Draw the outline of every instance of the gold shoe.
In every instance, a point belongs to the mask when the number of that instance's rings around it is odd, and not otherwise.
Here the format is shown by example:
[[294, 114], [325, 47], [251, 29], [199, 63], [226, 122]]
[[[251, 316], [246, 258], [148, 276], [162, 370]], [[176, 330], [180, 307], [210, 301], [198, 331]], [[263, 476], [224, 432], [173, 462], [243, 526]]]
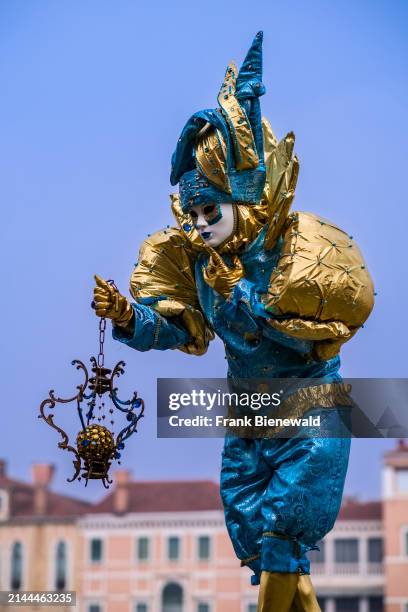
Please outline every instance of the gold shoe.
[[297, 589], [295, 595], [292, 605], [291, 612], [321, 612], [321, 609], [317, 601], [313, 586], [309, 575], [303, 574], [298, 577]]
[[290, 612], [293, 608], [291, 607], [298, 589], [299, 574], [295, 573], [283, 573], [262, 571], [261, 574], [257, 612]]

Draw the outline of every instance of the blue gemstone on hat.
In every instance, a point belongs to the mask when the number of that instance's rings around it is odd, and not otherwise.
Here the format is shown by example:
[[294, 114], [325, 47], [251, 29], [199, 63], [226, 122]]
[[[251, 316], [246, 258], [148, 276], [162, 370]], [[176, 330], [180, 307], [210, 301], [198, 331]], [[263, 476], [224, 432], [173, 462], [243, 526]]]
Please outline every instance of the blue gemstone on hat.
[[190, 224], [186, 223], [183, 226], [184, 231], [188, 232], [192, 229]]

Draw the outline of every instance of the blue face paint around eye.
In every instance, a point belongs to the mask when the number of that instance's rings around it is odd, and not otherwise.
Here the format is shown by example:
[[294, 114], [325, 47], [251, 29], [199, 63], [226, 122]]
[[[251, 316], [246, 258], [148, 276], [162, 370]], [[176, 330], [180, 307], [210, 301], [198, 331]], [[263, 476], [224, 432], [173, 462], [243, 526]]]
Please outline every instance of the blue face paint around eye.
[[204, 217], [209, 225], [213, 225], [219, 222], [222, 218], [222, 213], [221, 206], [219, 203], [203, 206], [203, 213]]

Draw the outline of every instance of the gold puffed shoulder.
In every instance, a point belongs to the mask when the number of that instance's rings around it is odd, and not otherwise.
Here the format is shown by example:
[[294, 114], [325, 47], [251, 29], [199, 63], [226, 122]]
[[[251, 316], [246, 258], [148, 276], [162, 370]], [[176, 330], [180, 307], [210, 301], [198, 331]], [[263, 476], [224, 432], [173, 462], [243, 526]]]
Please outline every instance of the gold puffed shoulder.
[[130, 281], [130, 292], [136, 302], [149, 303], [151, 298], [160, 298], [156, 301], [152, 300], [151, 307], [161, 314], [167, 317], [178, 316], [193, 338], [192, 343], [179, 347], [182, 351], [192, 354], [200, 355], [206, 352], [209, 342], [214, 336], [212, 331], [207, 327], [199, 306], [194, 277], [194, 262], [196, 254], [192, 245], [177, 228], [167, 228], [149, 236], [144, 242], [140, 249], [138, 262], [132, 273]]
[[283, 234], [283, 246], [277, 268], [273, 271], [265, 304], [266, 309], [275, 315], [281, 315], [288, 317], [280, 320], [270, 319], [270, 325], [294, 337], [316, 341], [315, 350], [318, 359], [329, 359], [337, 354], [342, 344], [351, 338], [367, 319], [374, 305], [374, 290], [373, 283], [360, 250], [352, 238], [332, 223], [311, 213], [297, 212], [288, 217]]

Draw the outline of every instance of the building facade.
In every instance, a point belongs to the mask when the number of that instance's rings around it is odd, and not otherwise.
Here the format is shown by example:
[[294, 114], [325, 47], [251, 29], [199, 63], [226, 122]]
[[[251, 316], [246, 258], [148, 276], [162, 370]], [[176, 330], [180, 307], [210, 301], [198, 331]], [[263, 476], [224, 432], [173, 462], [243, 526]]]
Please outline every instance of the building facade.
[[[98, 504], [91, 504], [53, 493], [50, 489], [54, 467], [47, 465], [33, 465], [31, 485], [8, 478], [4, 460], [0, 465], [0, 590], [71, 590], [77, 593], [76, 611], [82, 612], [256, 612], [257, 589], [250, 586], [250, 571], [239, 566], [226, 532], [218, 485], [208, 481], [152, 482], [134, 482], [126, 470], [116, 471], [114, 488]], [[401, 441], [396, 449], [385, 456], [383, 472], [383, 497], [382, 501], [366, 502], [346, 498], [335, 526], [320, 545], [320, 550], [311, 553], [313, 579], [323, 612], [408, 612], [408, 446]], [[39, 607], [24, 607], [28, 612]]]
[[385, 586], [386, 608], [387, 612], [408, 612], [408, 445], [401, 440], [396, 449], [386, 454], [384, 458], [383, 477], [383, 496], [385, 543]]

